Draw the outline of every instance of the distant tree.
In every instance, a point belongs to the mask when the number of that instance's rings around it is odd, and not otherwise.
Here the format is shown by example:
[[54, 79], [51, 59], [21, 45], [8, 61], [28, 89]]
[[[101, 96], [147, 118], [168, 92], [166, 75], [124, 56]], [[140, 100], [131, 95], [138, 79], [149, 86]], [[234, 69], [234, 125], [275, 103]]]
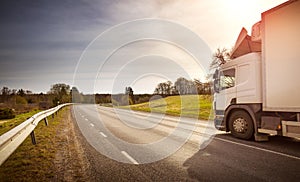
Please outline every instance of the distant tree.
[[135, 97], [134, 101], [135, 99], [135, 104], [137, 104], [147, 102], [151, 99], [149, 98], [152, 98], [153, 95], [149, 94], [141, 94], [133, 96]]
[[171, 81], [167, 81], [166, 83], [165, 81], [165, 91], [167, 95], [171, 95], [172, 87], [173, 83]]
[[12, 89], [11, 92], [10, 96], [11, 95], [16, 95], [17, 93], [17, 89]]
[[[130, 87], [126, 87], [125, 90], [125, 95], [126, 95], [128, 99], [128, 103], [131, 105], [135, 103], [134, 98], [134, 93], [133, 95], [134, 92], [132, 88]], [[127, 99], [126, 98], [124, 99], [123, 100], [123, 101]]]
[[71, 90], [71, 93], [79, 93], [79, 91], [77, 87], [73, 86]]
[[197, 94], [197, 90], [195, 85], [193, 81], [189, 80], [188, 80], [185, 78], [181, 77], [177, 79], [174, 85], [175, 85], [176, 89], [177, 89], [179, 94], [183, 95], [188, 94]]
[[60, 83], [52, 85], [49, 92], [47, 93], [50, 94], [54, 95], [53, 101], [52, 99], [54, 105], [56, 105], [60, 103], [65, 103], [70, 102], [71, 98], [70, 93], [70, 86], [63, 83]]
[[111, 103], [111, 94], [95, 94], [95, 100], [97, 104], [110, 103]]
[[1, 94], [5, 96], [10, 95], [11, 91], [9, 88], [4, 86], [1, 90]]
[[58, 95], [65, 95], [70, 93], [70, 86], [63, 83], [58, 83], [53, 85], [52, 85], [49, 92], [47, 93]]
[[159, 83], [155, 89], [155, 94], [158, 94], [163, 95], [164, 93], [164, 88], [163, 83]]
[[6, 103], [9, 102], [9, 96], [11, 92], [11, 90], [7, 87], [4, 86], [1, 90], [1, 96], [2, 94], [1, 101], [2, 102]]
[[166, 81], [168, 82], [163, 82], [158, 84], [155, 89], [154, 92], [154, 94], [165, 95], [172, 95], [174, 92], [174, 88], [176, 87], [174, 87], [172, 82], [170, 81]]
[[171, 95], [178, 95], [179, 94], [178, 90], [177, 90], [175, 85], [174, 84], [171, 88]]
[[156, 87], [154, 93], [154, 94], [158, 94], [163, 95], [163, 85], [162, 87], [163, 83], [159, 83]]
[[206, 94], [204, 95], [208, 94], [211, 94], [211, 88], [212, 90], [210, 82], [201, 82], [200, 80], [196, 79], [194, 79], [194, 84], [197, 90], [198, 94], [202, 94], [200, 95]]
[[25, 91], [23, 89], [19, 89], [17, 93], [17, 95], [21, 96], [22, 97], [25, 95]]
[[27, 90], [25, 91], [26, 95], [30, 95], [34, 93], [33, 92], [29, 90]]
[[196, 87], [198, 94], [203, 94], [204, 92], [204, 82], [203, 84], [200, 80], [194, 79], [194, 83]]
[[73, 86], [71, 90], [71, 95], [73, 104], [74, 103], [81, 103], [83, 100], [83, 98], [82, 93], [81, 95], [78, 89], [76, 89], [78, 88]]
[[181, 94], [185, 94], [186, 92], [186, 87], [188, 80], [182, 77], [178, 78], [174, 84], [180, 95]]

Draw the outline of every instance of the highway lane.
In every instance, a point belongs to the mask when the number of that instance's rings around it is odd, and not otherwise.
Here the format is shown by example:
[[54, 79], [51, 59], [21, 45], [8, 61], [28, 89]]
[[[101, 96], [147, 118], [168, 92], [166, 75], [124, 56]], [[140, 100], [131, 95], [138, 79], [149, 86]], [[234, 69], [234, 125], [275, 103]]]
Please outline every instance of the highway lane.
[[137, 112], [101, 107], [94, 105], [76, 105], [73, 110], [76, 121], [88, 145], [92, 146], [87, 155], [93, 167], [95, 179], [117, 180], [158, 181], [172, 181], [176, 180], [199, 181], [222, 181], [226, 180], [237, 181], [296, 181], [300, 176], [300, 146], [298, 140], [279, 137], [272, 137], [269, 142], [258, 143], [251, 141], [245, 141], [233, 138], [229, 135], [215, 130], [211, 122], [194, 120], [189, 118], [179, 118], [167, 116]]
[[[161, 116], [155, 114], [153, 117], [147, 117], [147, 120], [143, 120], [140, 114], [135, 117], [136, 115], [127, 111], [119, 110], [116, 111], [112, 108], [96, 108], [93, 106], [87, 106], [80, 111], [76, 112], [75, 117], [82, 132], [92, 146], [100, 152], [105, 155], [119, 161], [131, 163], [133, 160], [126, 154], [130, 153], [136, 157], [133, 158], [139, 162], [137, 163], [147, 163], [156, 161], [164, 158], [177, 151], [179, 147], [181, 147], [192, 133], [194, 127], [193, 125], [184, 123], [180, 125], [174, 118], [167, 118], [161, 119]], [[152, 122], [162, 119], [159, 124]], [[101, 140], [103, 135], [107, 136], [105, 140]], [[193, 122], [190, 118], [187, 122]]]

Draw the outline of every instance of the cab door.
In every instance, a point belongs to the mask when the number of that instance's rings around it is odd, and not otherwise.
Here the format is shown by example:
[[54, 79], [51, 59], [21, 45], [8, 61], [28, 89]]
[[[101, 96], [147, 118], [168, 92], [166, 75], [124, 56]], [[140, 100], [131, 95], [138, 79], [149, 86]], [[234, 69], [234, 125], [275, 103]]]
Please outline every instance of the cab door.
[[221, 71], [220, 70], [218, 91], [215, 95], [215, 108], [216, 112], [224, 112], [226, 109], [230, 104], [232, 100], [232, 99], [236, 99], [237, 94], [236, 83], [236, 67], [230, 67]]

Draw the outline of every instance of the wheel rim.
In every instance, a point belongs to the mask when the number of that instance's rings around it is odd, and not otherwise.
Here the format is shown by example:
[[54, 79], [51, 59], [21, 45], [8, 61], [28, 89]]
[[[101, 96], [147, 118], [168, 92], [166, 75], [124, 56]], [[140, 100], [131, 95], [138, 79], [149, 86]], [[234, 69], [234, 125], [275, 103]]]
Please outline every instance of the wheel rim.
[[236, 118], [238, 119], [234, 120], [233, 125], [233, 129], [237, 132], [241, 133], [245, 133], [247, 130], [248, 126], [247, 121], [243, 118]]

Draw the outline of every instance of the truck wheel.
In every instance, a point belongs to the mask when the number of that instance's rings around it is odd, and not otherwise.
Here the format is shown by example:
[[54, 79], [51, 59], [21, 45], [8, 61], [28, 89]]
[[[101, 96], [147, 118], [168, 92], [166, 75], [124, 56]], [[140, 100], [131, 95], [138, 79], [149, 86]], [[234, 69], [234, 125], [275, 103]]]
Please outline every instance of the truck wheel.
[[232, 113], [229, 119], [229, 128], [233, 136], [235, 136], [235, 137], [248, 140], [249, 139], [253, 136], [254, 129], [253, 125], [253, 121], [250, 116], [247, 112], [242, 110], [239, 110]]

